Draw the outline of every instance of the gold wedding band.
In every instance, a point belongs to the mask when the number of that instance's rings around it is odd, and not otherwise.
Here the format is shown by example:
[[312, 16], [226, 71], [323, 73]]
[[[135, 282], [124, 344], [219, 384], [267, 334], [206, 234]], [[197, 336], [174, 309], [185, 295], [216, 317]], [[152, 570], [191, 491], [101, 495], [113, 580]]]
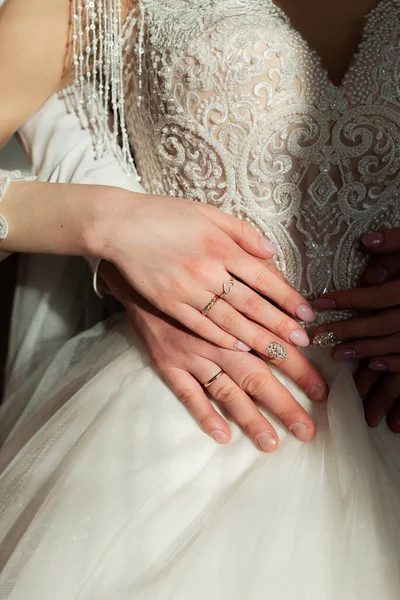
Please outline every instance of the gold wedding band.
[[203, 384], [203, 387], [206, 389], [214, 382], [221, 377], [224, 373], [224, 371], [222, 370], [219, 372], [207, 382]]
[[201, 312], [202, 315], [206, 316], [210, 310], [211, 310], [218, 300], [222, 299], [223, 297], [231, 292], [234, 287], [236, 283], [234, 279], [231, 279], [223, 284], [223, 291], [221, 295], [215, 295], [212, 299]]

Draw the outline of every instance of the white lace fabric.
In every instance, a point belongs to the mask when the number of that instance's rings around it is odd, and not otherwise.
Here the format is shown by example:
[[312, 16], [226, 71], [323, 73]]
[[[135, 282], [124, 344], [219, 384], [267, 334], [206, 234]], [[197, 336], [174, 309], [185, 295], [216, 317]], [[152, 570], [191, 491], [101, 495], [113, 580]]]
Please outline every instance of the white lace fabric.
[[[398, 82], [400, 46], [399, 0], [383, 0], [367, 16], [359, 47], [341, 84], [333, 85], [318, 57], [280, 9], [269, 0], [141, 0], [129, 16], [123, 32], [124, 83], [123, 100], [126, 129], [144, 188], [150, 193], [174, 195], [212, 204], [240, 218], [249, 220], [278, 247], [277, 264], [293, 286], [310, 300], [329, 290], [358, 286], [367, 258], [360, 248], [359, 239], [362, 233], [400, 224], [399, 168], [400, 128], [400, 91]], [[326, 313], [319, 320], [343, 319], [344, 313]]]

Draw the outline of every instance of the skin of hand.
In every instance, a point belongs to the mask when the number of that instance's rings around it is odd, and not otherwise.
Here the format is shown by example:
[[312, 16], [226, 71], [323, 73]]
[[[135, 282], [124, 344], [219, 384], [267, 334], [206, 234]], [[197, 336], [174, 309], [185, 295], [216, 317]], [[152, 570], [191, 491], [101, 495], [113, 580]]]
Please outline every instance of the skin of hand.
[[[277, 379], [265, 361], [253, 354], [243, 354], [220, 348], [200, 338], [161, 313], [137, 294], [113, 265], [104, 261], [101, 265], [101, 277], [109, 291], [123, 304], [136, 331], [146, 345], [155, 367], [206, 433], [222, 444], [229, 442], [231, 434], [228, 422], [214, 408], [200, 382], [206, 382], [222, 369], [225, 373], [208, 388], [209, 395], [218, 402], [255, 442], [258, 448], [266, 452], [273, 452], [278, 448], [279, 440], [277, 433], [252, 400], [257, 401], [280, 419], [287, 428], [300, 440], [306, 442], [313, 437], [315, 429], [311, 418]], [[291, 347], [285, 360], [280, 363], [276, 360], [276, 366], [293, 379], [314, 400], [324, 401], [328, 393], [327, 385], [319, 373], [296, 348]]]
[[[276, 249], [267, 240], [263, 240], [249, 224], [224, 214], [216, 208], [181, 199], [130, 193], [113, 188], [97, 189], [97, 197], [85, 203], [90, 190], [83, 191], [79, 186], [69, 186], [59, 192], [50, 184], [12, 183], [2, 203], [2, 212], [10, 225], [10, 232], [6, 240], [2, 240], [0, 251], [46, 252], [92, 256], [103, 258], [115, 264], [131, 285], [158, 308], [199, 335], [223, 347], [246, 351], [251, 348], [265, 354], [267, 346], [279, 338], [297, 346], [308, 346], [309, 338], [293, 317], [312, 322], [314, 314], [309, 304], [296, 292], [256, 260], [270, 258]], [[0, 64], [0, 115], [7, 115], [7, 119], [0, 121], [0, 144], [16, 131], [52, 94], [70, 81], [69, 2], [53, 0], [50, 11], [48, 0], [9, 0], [0, 11], [0, 54], [3, 59]], [[234, 277], [237, 281], [231, 292], [218, 301], [206, 317], [200, 313], [214, 297], [223, 293], [223, 285]], [[64, 199], [51, 204], [50, 193], [60, 194]], [[43, 36], [43, 26], [51, 24], [48, 36]]]
[[[260, 236], [252, 225], [228, 215], [212, 206], [172, 197], [128, 193], [123, 190], [114, 190], [112, 202], [106, 201], [96, 238], [102, 240], [100, 248], [94, 254], [114, 264], [130, 285], [157, 308], [198, 335], [224, 348], [248, 351], [252, 349], [266, 356], [269, 344], [281, 341], [304, 347], [309, 344], [308, 336], [295, 320], [312, 321], [315, 315], [309, 303], [270, 267], [265, 262], [275, 251], [273, 244]], [[213, 298], [222, 294], [224, 284], [233, 279], [235, 284], [224, 297], [219, 299], [206, 316], [201, 312]]]
[[335, 348], [332, 357], [336, 360], [361, 359], [355, 375], [355, 381], [360, 394], [364, 401], [366, 419], [369, 426], [376, 428], [387, 415], [388, 424], [393, 432], [400, 433], [400, 227], [364, 235], [361, 240], [366, 251], [372, 255], [364, 275], [364, 286], [358, 289], [341, 291], [325, 294], [314, 304], [318, 309], [360, 309], [368, 311], [366, 315], [320, 327], [315, 330], [314, 337], [322, 332], [331, 331], [340, 345]]

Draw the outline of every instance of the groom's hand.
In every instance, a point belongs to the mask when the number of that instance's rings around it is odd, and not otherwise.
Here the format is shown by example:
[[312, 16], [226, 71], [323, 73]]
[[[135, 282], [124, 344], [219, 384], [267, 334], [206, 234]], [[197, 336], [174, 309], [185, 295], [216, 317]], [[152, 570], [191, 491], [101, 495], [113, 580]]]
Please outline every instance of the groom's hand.
[[[369, 425], [376, 428], [387, 414], [389, 427], [396, 433], [400, 433], [400, 228], [364, 235], [362, 241], [365, 249], [371, 253], [371, 259], [364, 274], [364, 287], [357, 289], [325, 294], [315, 303], [318, 308], [342, 309], [347, 308], [368, 310], [367, 315], [321, 327], [314, 332], [316, 336], [323, 331], [330, 330], [340, 344], [334, 350], [333, 357], [337, 360], [360, 358], [360, 363], [355, 375], [355, 380], [360, 394], [364, 400], [366, 418]], [[334, 303], [331, 308], [328, 303]]]
[[[288, 429], [301, 441], [308, 441], [314, 436], [314, 425], [309, 415], [277, 379], [265, 361], [253, 354], [222, 349], [200, 338], [164, 315], [135, 293], [116, 268], [108, 263], [103, 263], [101, 276], [109, 289], [125, 307], [136, 331], [144, 341], [155, 366], [177, 396], [185, 405], [206, 433], [220, 443], [228, 443], [231, 433], [227, 420], [216, 411], [202, 385], [222, 370], [224, 374], [213, 382], [207, 391], [251, 437], [261, 450], [271, 452], [277, 449], [279, 442], [277, 433], [255, 404], [253, 398], [279, 418]], [[290, 347], [286, 358], [278, 367], [296, 382], [309, 395], [321, 401], [327, 397], [327, 385], [316, 370], [296, 348]]]

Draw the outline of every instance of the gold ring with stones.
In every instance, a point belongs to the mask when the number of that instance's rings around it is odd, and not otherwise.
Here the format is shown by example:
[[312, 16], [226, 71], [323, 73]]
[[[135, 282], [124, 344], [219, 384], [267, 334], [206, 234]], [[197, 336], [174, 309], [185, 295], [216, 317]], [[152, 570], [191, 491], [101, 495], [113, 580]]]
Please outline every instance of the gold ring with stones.
[[282, 360], [286, 358], [287, 356], [287, 351], [285, 347], [279, 343], [275, 342], [272, 342], [267, 346], [266, 351], [266, 355], [269, 359], [274, 360]]
[[206, 389], [214, 382], [221, 377], [224, 373], [224, 372], [225, 371], [221, 370], [213, 377], [210, 380], [203, 384], [203, 387]]

